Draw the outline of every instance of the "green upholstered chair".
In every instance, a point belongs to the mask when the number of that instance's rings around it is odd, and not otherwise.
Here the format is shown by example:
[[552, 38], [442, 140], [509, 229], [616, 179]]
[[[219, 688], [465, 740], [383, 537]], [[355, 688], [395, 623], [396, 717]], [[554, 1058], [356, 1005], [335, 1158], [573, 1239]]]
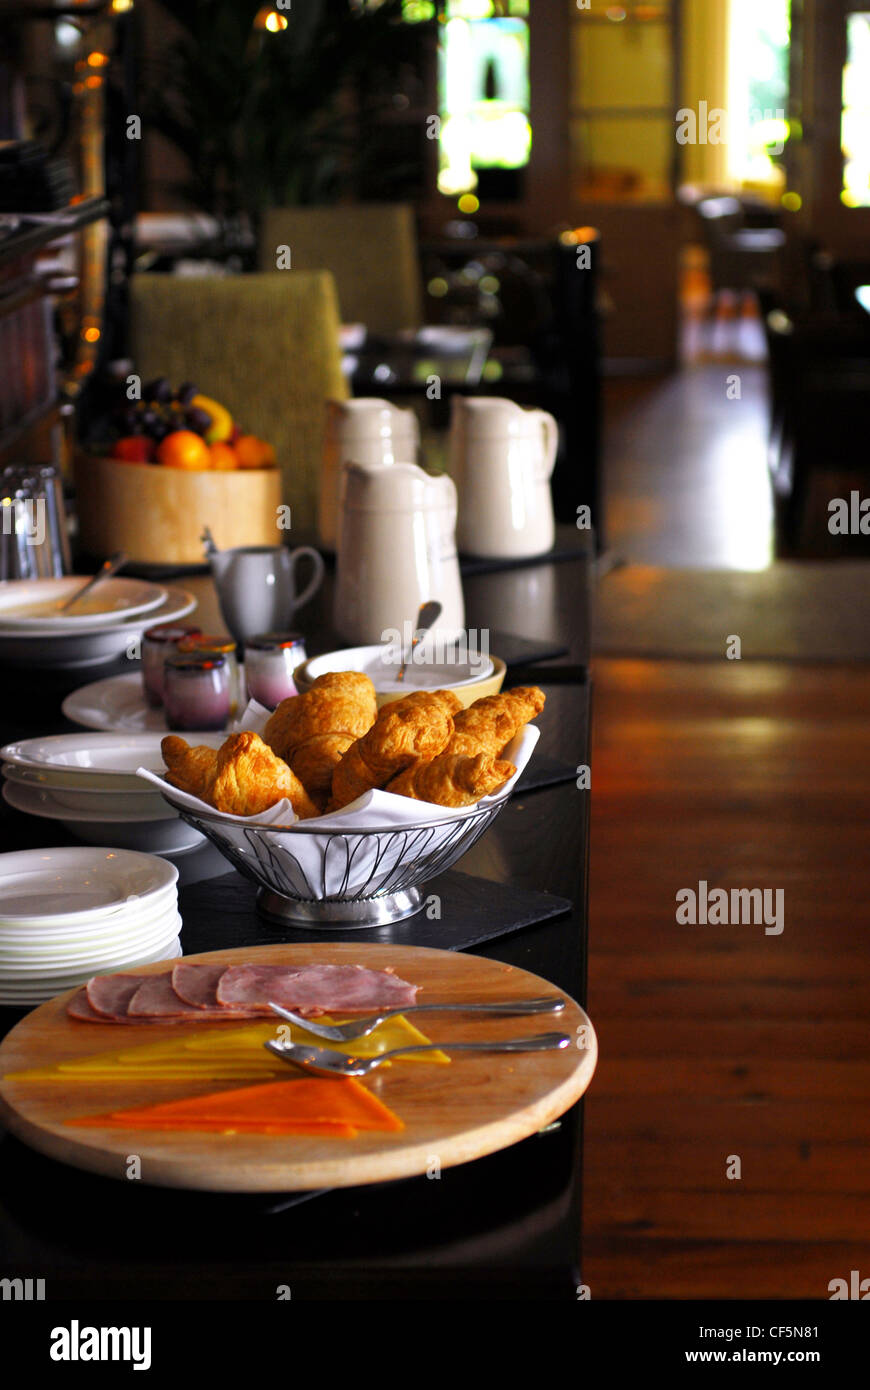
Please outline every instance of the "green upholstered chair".
[[252, 274], [223, 277], [188, 278], [156, 274], [134, 275], [130, 285], [131, 349], [137, 371], [145, 379], [166, 375], [174, 386], [190, 379], [201, 392], [225, 404], [244, 431], [258, 435], [272, 444], [283, 475], [284, 500], [292, 507], [292, 531], [315, 531], [326, 400], [347, 398], [348, 388], [342, 372], [338, 335], [339, 318], [335, 285], [329, 272], [286, 271], [280, 276]]
[[413, 211], [409, 204], [367, 204], [271, 209], [263, 217], [259, 247], [259, 269], [264, 272], [277, 270], [278, 247], [289, 246], [292, 272], [326, 268], [335, 278], [342, 322], [364, 323], [374, 332], [387, 333], [419, 327], [423, 321], [423, 292]]

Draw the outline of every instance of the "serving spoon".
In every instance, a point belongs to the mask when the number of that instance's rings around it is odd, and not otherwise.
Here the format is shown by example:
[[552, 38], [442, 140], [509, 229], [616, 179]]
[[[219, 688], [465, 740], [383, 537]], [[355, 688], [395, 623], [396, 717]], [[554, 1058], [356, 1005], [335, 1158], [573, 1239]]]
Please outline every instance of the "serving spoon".
[[559, 1013], [564, 1010], [566, 1001], [557, 996], [478, 1003], [434, 1003], [391, 1008], [341, 1024], [331, 1025], [317, 1023], [270, 1000], [268, 1005], [276, 1014], [320, 1038], [333, 1042], [346, 1042], [367, 1037], [383, 1022], [393, 1017], [422, 1012], [457, 1012], [509, 1016]]
[[61, 613], [66, 612], [102, 581], [114, 575], [127, 561], [127, 556], [125, 552], [121, 551], [105, 561], [98, 572], [91, 578], [66, 601], [60, 608]]
[[505, 1053], [532, 1052], [564, 1049], [570, 1045], [572, 1039], [566, 1034], [551, 1033], [504, 1041], [450, 1043], [442, 1042], [397, 1048], [368, 1058], [361, 1058], [324, 1048], [311, 1047], [268, 1040], [263, 1046], [282, 1060], [293, 1064], [304, 1070], [318, 1075], [352, 1077], [363, 1076], [393, 1057], [435, 1050]]

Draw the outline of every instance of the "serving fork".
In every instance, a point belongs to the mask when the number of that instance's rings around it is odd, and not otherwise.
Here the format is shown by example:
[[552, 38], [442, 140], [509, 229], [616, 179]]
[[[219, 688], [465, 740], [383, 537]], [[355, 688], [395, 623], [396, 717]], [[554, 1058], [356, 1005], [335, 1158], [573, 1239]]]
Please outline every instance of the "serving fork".
[[569, 1046], [572, 1038], [557, 1032], [529, 1037], [503, 1041], [459, 1042], [443, 1042], [401, 1047], [367, 1058], [361, 1058], [324, 1048], [311, 1047], [268, 1040], [264, 1045], [274, 1055], [309, 1072], [320, 1075], [354, 1077], [363, 1076], [393, 1057], [435, 1050], [507, 1053], [559, 1050]]
[[565, 1007], [565, 1000], [557, 996], [480, 1003], [455, 1003], [425, 1004], [392, 1008], [342, 1024], [332, 1025], [319, 1024], [269, 1000], [269, 1007], [282, 1018], [325, 1040], [333, 1042], [348, 1042], [367, 1037], [383, 1022], [393, 1017], [421, 1012], [464, 1012], [506, 1016], [560, 1013]]

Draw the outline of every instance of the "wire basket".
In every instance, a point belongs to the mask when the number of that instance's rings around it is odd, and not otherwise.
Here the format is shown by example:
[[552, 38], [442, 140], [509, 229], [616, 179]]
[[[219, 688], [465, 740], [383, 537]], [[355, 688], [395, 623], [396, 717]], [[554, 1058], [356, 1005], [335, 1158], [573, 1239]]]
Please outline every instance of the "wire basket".
[[259, 885], [258, 909], [272, 921], [322, 928], [372, 927], [394, 922], [418, 912], [424, 906], [423, 884], [455, 864], [490, 826], [510, 797], [504, 794], [452, 817], [435, 823], [334, 831], [298, 823], [288, 827], [229, 821], [218, 813], [194, 812], [173, 802], [182, 818], [208, 838], [243, 875]]

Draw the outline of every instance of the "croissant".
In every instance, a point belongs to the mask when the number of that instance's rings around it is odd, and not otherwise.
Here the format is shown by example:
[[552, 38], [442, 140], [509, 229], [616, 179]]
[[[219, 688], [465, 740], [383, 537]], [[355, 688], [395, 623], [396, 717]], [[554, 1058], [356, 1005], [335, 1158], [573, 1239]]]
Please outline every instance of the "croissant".
[[384, 788], [392, 778], [416, 761], [433, 758], [445, 748], [453, 732], [452, 708], [460, 704], [448, 691], [418, 692], [384, 706], [369, 731], [349, 747], [335, 768], [332, 781], [332, 797], [327, 809], [331, 811], [339, 809], [372, 788]]
[[538, 687], [518, 687], [507, 692], [482, 698], [457, 714], [454, 721], [454, 731], [445, 752], [470, 756], [484, 752], [495, 758], [524, 725], [539, 714], [544, 706], [546, 697]]
[[375, 690], [371, 680], [362, 673], [349, 671], [324, 674], [316, 679], [308, 691], [281, 702], [265, 726], [263, 739], [275, 753], [287, 763], [315, 801], [325, 804], [330, 794], [333, 772], [343, 753], [373, 725], [377, 712]]
[[473, 757], [444, 753], [428, 761], [418, 761], [392, 779], [387, 785], [386, 790], [396, 794], [450, 807], [461, 807], [469, 805], [498, 790], [514, 775], [516, 768], [509, 762], [495, 759], [484, 753]]
[[206, 800], [205, 791], [210, 790], [217, 772], [217, 750], [204, 745], [190, 747], [183, 738], [170, 734], [161, 741], [161, 751], [168, 771], [166, 780], [182, 790]]
[[229, 735], [218, 751], [200, 747], [190, 748], [183, 739], [173, 736], [163, 739], [161, 747], [169, 772], [168, 780], [225, 813], [242, 816], [253, 816], [263, 812], [285, 797], [290, 801], [294, 811], [300, 819], [316, 816], [318, 811], [302, 784], [289, 767], [252, 731]]

